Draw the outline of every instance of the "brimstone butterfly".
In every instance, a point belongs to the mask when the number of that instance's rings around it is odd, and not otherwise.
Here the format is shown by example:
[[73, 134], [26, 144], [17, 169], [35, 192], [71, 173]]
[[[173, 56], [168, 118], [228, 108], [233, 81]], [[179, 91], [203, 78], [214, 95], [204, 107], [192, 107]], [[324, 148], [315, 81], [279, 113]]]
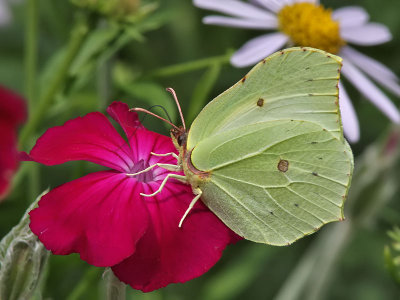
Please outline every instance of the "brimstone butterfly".
[[341, 58], [316, 49], [308, 48], [290, 48], [276, 53], [260, 62], [240, 81], [206, 105], [193, 122], [189, 131], [183, 127], [171, 129], [171, 134], [179, 153], [179, 157], [173, 153], [156, 155], [174, 155], [178, 160], [178, 165], [157, 165], [172, 170], [183, 170], [185, 176], [171, 174], [167, 176], [157, 192], [161, 191], [168, 178], [174, 178], [190, 183], [196, 196], [181, 221], [180, 225], [198, 198], [231, 229], [239, 235], [251, 241], [275, 245], [287, 245], [306, 235], [313, 233], [326, 223], [343, 219], [343, 206], [349, 187], [353, 170], [353, 158], [351, 150], [343, 135], [338, 99], [338, 83], [340, 74]]

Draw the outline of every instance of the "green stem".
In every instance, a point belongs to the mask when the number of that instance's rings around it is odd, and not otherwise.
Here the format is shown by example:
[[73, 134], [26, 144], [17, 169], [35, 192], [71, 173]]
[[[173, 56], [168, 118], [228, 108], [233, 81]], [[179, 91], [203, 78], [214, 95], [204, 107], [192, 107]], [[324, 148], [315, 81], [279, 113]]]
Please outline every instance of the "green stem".
[[52, 82], [49, 83], [48, 88], [43, 94], [38, 103], [35, 110], [31, 113], [27, 123], [21, 132], [20, 136], [19, 145], [20, 149], [23, 149], [27, 141], [35, 131], [40, 121], [45, 115], [46, 112], [49, 108], [51, 103], [63, 87], [65, 82], [68, 77], [68, 72], [71, 64], [78, 53], [90, 30], [90, 23], [89, 16], [83, 14], [82, 17], [77, 20], [76, 24], [72, 30], [68, 47], [63, 61], [54, 75]]
[[25, 41], [25, 75], [26, 73], [25, 92], [28, 102], [29, 111], [33, 110], [36, 98], [36, 80], [37, 62], [38, 50], [37, 46], [38, 34], [38, 0], [29, 0], [27, 6], [27, 15]]
[[67, 298], [67, 300], [75, 300], [84, 299], [85, 292], [88, 292], [90, 285], [93, 284], [96, 279], [101, 276], [101, 275], [100, 271], [103, 269], [99, 268], [91, 267], [86, 273], [76, 287], [75, 287]]
[[105, 276], [106, 284], [106, 299], [109, 300], [125, 300], [126, 298], [126, 285], [119, 280], [113, 273], [111, 269], [107, 269]]
[[224, 64], [229, 62], [233, 51], [228, 51], [225, 55], [217, 56], [184, 63], [173, 65], [155, 70], [144, 76], [145, 77], [167, 77], [188, 72], [212, 66], [216, 64]]
[[[28, 104], [28, 109], [31, 114], [33, 112], [37, 99], [36, 81], [37, 75], [38, 42], [38, 14], [39, 4], [38, 0], [28, 0], [27, 5], [25, 36], [25, 86], [25, 93]], [[30, 198], [36, 198], [39, 193], [39, 187], [40, 183], [39, 178], [39, 166], [35, 165], [36, 166], [31, 165], [29, 169], [29, 190]]]
[[98, 66], [97, 87], [99, 97], [98, 108], [101, 111], [106, 109], [108, 101], [110, 97], [111, 93], [111, 78], [112, 62], [113, 58], [110, 58], [105, 61], [101, 62]]

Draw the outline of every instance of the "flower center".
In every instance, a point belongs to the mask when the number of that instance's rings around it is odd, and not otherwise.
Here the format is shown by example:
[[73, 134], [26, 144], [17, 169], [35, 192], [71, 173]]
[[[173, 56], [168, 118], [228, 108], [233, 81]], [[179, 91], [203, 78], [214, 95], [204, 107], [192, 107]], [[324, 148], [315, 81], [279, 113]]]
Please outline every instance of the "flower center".
[[[131, 177], [137, 178], [135, 179], [140, 182], [146, 183], [150, 182], [154, 180], [153, 170], [150, 170], [148, 171]], [[149, 167], [149, 164], [145, 161], [142, 159], [135, 164], [130, 172], [133, 173], [135, 173], [143, 170]]]
[[345, 43], [340, 37], [339, 22], [332, 19], [331, 13], [331, 9], [325, 9], [323, 6], [310, 3], [296, 3], [292, 5], [287, 5], [282, 8], [278, 15], [279, 25], [280, 30], [287, 35], [288, 35], [293, 43], [299, 46], [306, 46], [321, 49], [334, 54], [338, 53], [340, 49]]

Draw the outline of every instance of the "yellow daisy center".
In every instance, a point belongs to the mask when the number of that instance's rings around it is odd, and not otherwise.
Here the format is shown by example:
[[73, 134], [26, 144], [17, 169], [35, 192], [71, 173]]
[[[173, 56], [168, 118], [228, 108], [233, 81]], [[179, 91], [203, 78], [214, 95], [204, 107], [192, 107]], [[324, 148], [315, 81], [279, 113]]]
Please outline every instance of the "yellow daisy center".
[[332, 18], [330, 9], [325, 9], [323, 6], [310, 3], [296, 3], [291, 5], [287, 5], [282, 8], [278, 15], [279, 27], [282, 32], [289, 36], [291, 40], [295, 45], [312, 47], [321, 49], [334, 54], [338, 53], [340, 49], [345, 43], [340, 37], [339, 24], [338, 22], [333, 20]]

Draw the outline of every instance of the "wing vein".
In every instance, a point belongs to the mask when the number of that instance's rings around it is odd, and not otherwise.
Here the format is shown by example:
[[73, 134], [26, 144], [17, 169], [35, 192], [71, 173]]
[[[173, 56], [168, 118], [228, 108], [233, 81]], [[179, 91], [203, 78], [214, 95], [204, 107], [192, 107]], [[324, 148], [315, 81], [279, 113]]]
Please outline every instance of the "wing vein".
[[[221, 189], [233, 199], [240, 205], [245, 209], [257, 219], [266, 226], [274, 231], [277, 235], [281, 236], [286, 243], [289, 243], [289, 240], [284, 236], [273, 228], [273, 227], [268, 224], [263, 220], [255, 214], [245, 205], [228, 192], [226, 189], [215, 181], [213, 183], [219, 187]], [[258, 226], [257, 227], [262, 235], [264, 236], [266, 242], [268, 242], [268, 239], [263, 230]]]
[[[289, 187], [286, 188], [291, 192], [296, 195], [315, 206], [323, 210], [329, 214], [336, 218], [336, 216], [331, 212], [325, 208], [322, 207], [304, 196], [298, 193]], [[322, 222], [325, 223], [326, 223], [326, 221], [321, 219], [321, 218], [316, 216], [313, 214], [311, 215], [313, 215]], [[330, 202], [329, 200], [324, 197], [321, 198], [323, 198]], [[312, 213], [310, 212], [309, 212], [310, 214]]]

